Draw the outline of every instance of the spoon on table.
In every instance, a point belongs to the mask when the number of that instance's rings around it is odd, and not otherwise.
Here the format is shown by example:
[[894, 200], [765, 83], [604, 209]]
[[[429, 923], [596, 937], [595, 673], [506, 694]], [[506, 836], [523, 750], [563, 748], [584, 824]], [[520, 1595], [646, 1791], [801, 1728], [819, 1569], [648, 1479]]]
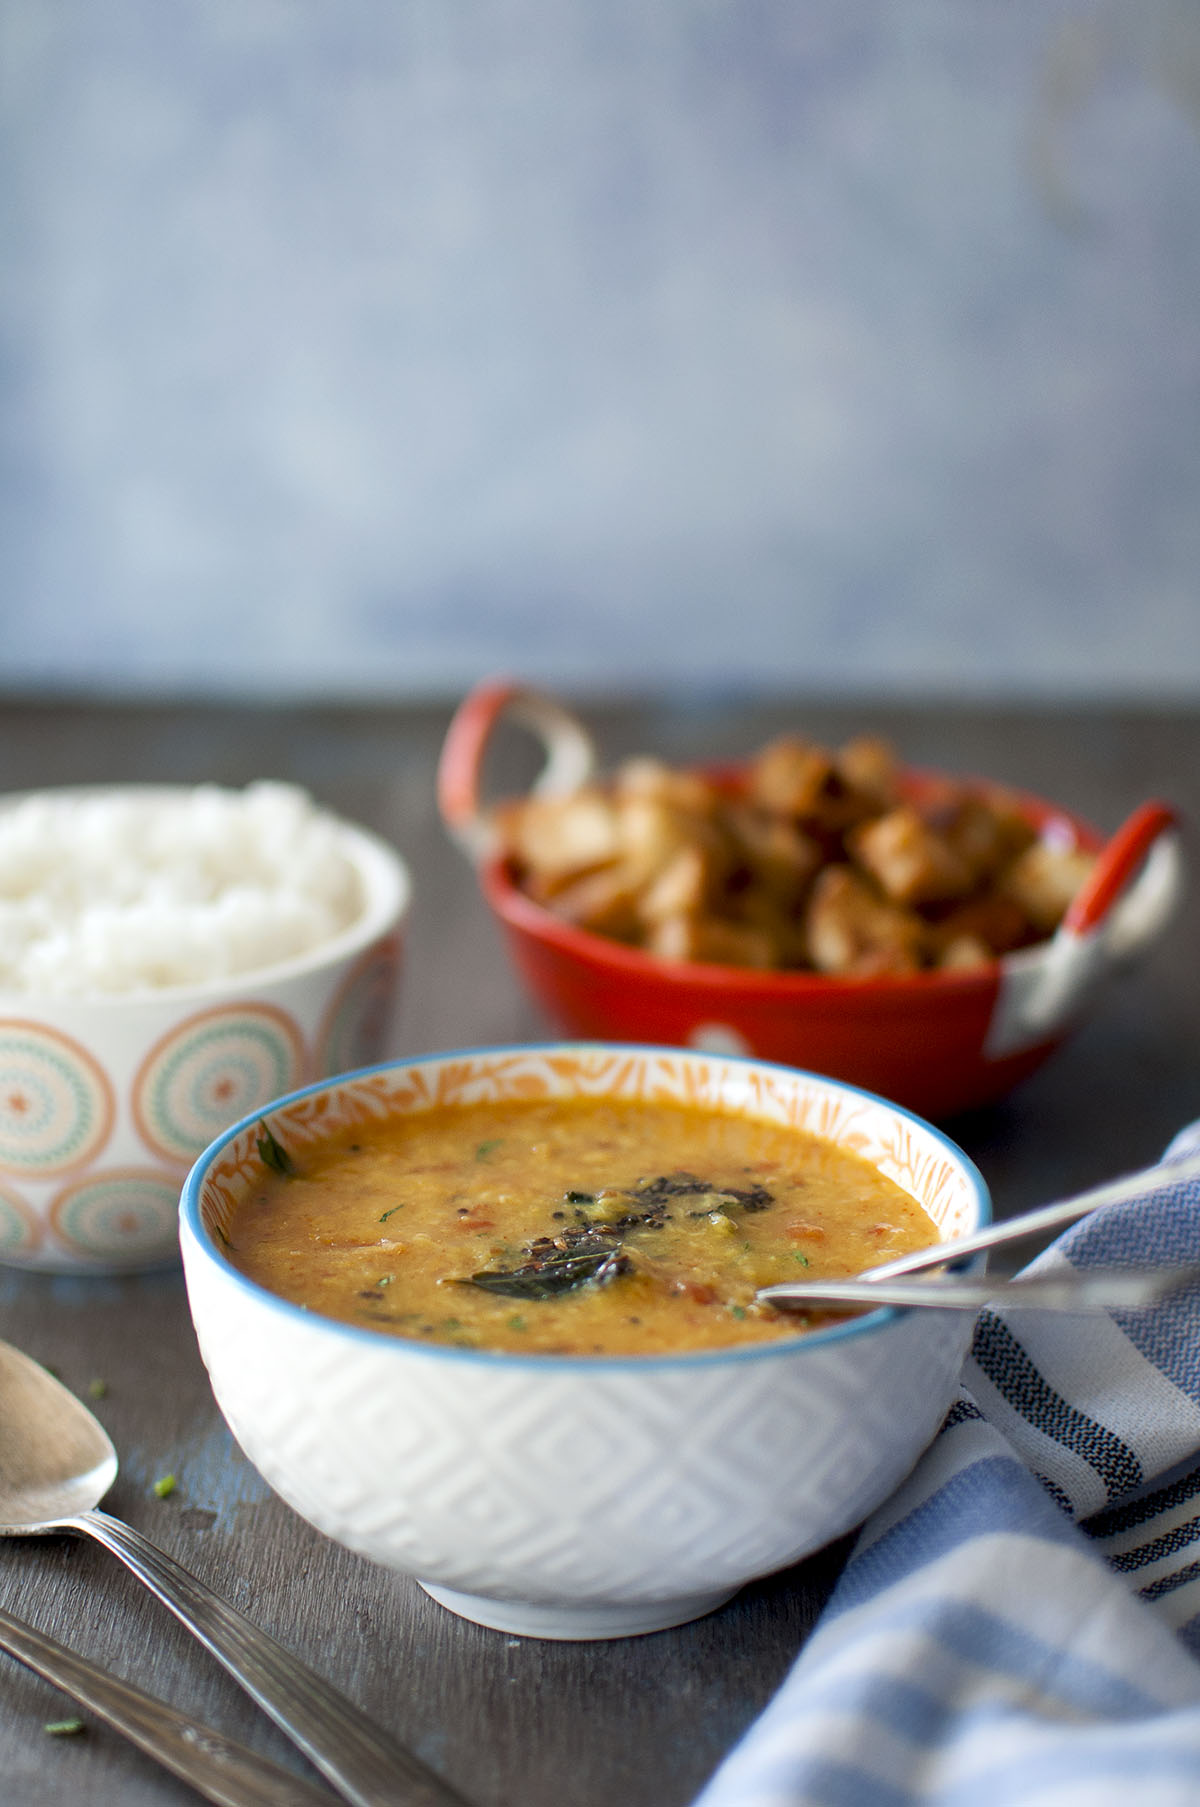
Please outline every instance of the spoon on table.
[[29, 1357], [0, 1340], [0, 1537], [75, 1533], [93, 1537], [118, 1557], [186, 1626], [354, 1807], [465, 1807], [462, 1797], [326, 1682], [134, 1528], [96, 1509], [115, 1479], [118, 1466], [115, 1448], [97, 1419], [72, 1393]]
[[952, 1309], [977, 1309], [1002, 1295], [1007, 1301], [1054, 1309], [1084, 1309], [1144, 1305], [1199, 1277], [1194, 1269], [1177, 1267], [1072, 1270], [1008, 1281], [952, 1276], [919, 1284], [906, 1278], [1062, 1228], [1105, 1206], [1136, 1201], [1166, 1187], [1200, 1178], [1199, 1153], [1149, 1167], [1091, 1188], [1073, 1196], [986, 1227], [972, 1235], [914, 1251], [850, 1277], [836, 1281], [786, 1282], [759, 1289], [757, 1299], [780, 1306], [801, 1308], [818, 1304], [932, 1305]]

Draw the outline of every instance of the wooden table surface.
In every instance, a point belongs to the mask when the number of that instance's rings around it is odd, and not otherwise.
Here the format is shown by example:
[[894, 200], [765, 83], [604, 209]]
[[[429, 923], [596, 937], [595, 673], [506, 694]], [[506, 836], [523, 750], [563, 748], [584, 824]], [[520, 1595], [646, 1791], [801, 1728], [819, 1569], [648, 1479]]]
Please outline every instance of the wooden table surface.
[[[753, 1585], [710, 1619], [647, 1637], [582, 1645], [519, 1640], [463, 1622], [432, 1603], [411, 1580], [380, 1570], [325, 1540], [273, 1497], [235, 1447], [215, 1408], [195, 1345], [179, 1273], [111, 1279], [45, 1276], [0, 1268], [0, 1334], [49, 1365], [78, 1393], [101, 1377], [108, 1389], [95, 1408], [120, 1450], [121, 1474], [107, 1502], [341, 1687], [481, 1807], [685, 1807], [785, 1675], [837, 1574], [841, 1549]], [[549, 1030], [519, 993], [469, 871], [438, 825], [433, 794], [435, 762], [449, 711], [438, 707], [99, 706], [21, 701], [0, 706], [0, 770], [5, 788], [126, 780], [245, 782], [264, 775], [303, 783], [326, 805], [383, 833], [410, 859], [416, 888], [402, 1006], [393, 1039], [397, 1054], [539, 1038]], [[652, 749], [673, 760], [742, 755], [788, 725], [830, 740], [869, 728], [891, 737], [908, 761], [993, 775], [1051, 796], [1109, 831], [1146, 796], [1163, 795], [1200, 821], [1200, 712], [1049, 705], [1020, 708], [745, 702], [691, 697], [583, 709], [607, 757]], [[946, 1126], [984, 1171], [1002, 1215], [1152, 1160], [1180, 1125], [1200, 1115], [1200, 923], [1192, 893], [1159, 945], [1114, 982], [1076, 1037], [1009, 1101]], [[88, 1543], [59, 1539], [0, 1546], [0, 1606], [298, 1770], [303, 1762], [215, 1664], [111, 1557]], [[64, 1740], [42, 1729], [71, 1710], [64, 1698], [0, 1655], [0, 1800], [8, 1807], [67, 1802], [109, 1807], [192, 1801], [197, 1797], [101, 1726]], [[171, 1498], [155, 1497], [154, 1478], [170, 1470], [179, 1481]]]

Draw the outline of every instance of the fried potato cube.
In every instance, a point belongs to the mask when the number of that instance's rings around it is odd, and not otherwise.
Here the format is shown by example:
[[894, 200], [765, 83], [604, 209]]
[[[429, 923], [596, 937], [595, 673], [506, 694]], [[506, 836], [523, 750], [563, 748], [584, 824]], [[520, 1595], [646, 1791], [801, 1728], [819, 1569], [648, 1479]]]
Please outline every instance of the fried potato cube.
[[719, 838], [705, 818], [651, 796], [632, 795], [621, 798], [616, 807], [616, 829], [621, 858], [642, 883], [649, 883], [678, 856], [690, 848], [701, 847], [715, 860], [719, 850]]
[[969, 795], [962, 798], [945, 830], [946, 843], [963, 863], [974, 882], [978, 883], [992, 876], [1021, 849], [1015, 844], [1010, 824], [981, 799]]
[[832, 755], [824, 748], [795, 736], [785, 735], [768, 744], [752, 762], [748, 773], [747, 792], [751, 800], [766, 810], [782, 816], [805, 817], [818, 815], [829, 780], [835, 771]]
[[817, 971], [833, 974], [859, 974], [914, 971], [920, 968], [923, 930], [919, 917], [880, 898], [867, 880], [845, 864], [826, 866], [815, 883], [806, 918], [806, 935], [810, 958]]
[[870, 798], [875, 809], [882, 810], [891, 807], [899, 800], [896, 781], [898, 768], [895, 753], [888, 742], [873, 736], [858, 736], [843, 744], [836, 756], [837, 769], [844, 781], [854, 790]]
[[688, 845], [681, 848], [641, 894], [638, 901], [638, 916], [643, 923], [653, 924], [675, 916], [698, 916], [705, 908], [713, 888], [713, 862], [710, 852], [697, 845]]
[[718, 800], [716, 789], [700, 774], [671, 768], [659, 760], [645, 757], [626, 761], [617, 770], [614, 781], [614, 794], [619, 802], [632, 797], [647, 798], [702, 818], [711, 814]]
[[754, 928], [767, 934], [774, 949], [773, 965], [788, 968], [804, 968], [810, 966], [803, 914], [794, 907], [787, 906], [762, 886], [748, 886], [743, 890], [726, 899], [723, 914], [740, 925]]
[[999, 883], [1000, 892], [1023, 911], [1037, 936], [1046, 936], [1054, 932], [1079, 888], [1092, 870], [1096, 857], [1077, 848], [1059, 848], [1046, 841], [1037, 841], [1006, 869]]
[[986, 942], [971, 934], [962, 934], [949, 939], [938, 951], [934, 964], [941, 971], [965, 971], [974, 969], [992, 962], [997, 955]]
[[823, 853], [818, 844], [791, 821], [766, 815], [745, 805], [731, 804], [725, 818], [736, 848], [735, 856], [746, 869], [748, 886], [764, 889], [786, 904], [795, 905], [801, 901], [823, 862]]
[[576, 925], [620, 940], [633, 941], [639, 939], [641, 926], [638, 911], [640, 888], [635, 878], [619, 863], [581, 875], [558, 887], [541, 899], [558, 916]]
[[768, 969], [776, 964], [776, 948], [769, 933], [751, 926], [731, 923], [718, 918], [678, 915], [666, 918], [654, 925], [645, 942], [646, 950], [668, 960], [691, 961]]
[[507, 850], [521, 865], [549, 883], [573, 873], [613, 862], [620, 852], [617, 812], [610, 798], [597, 787], [588, 787], [560, 797], [530, 797], [520, 808], [501, 817], [499, 824]]
[[1012, 800], [999, 790], [980, 793], [956, 788], [954, 792], [922, 803], [919, 812], [930, 827], [941, 833], [947, 844], [969, 869], [973, 882], [982, 883], [991, 878], [1036, 840], [1036, 831]]
[[749, 771], [747, 793], [750, 801], [771, 814], [799, 821], [810, 833], [817, 834], [836, 849], [845, 830], [877, 814], [880, 805], [876, 794], [853, 783], [835, 755], [825, 748], [792, 736], [783, 736], [764, 749]]
[[848, 838], [848, 847], [855, 861], [875, 879], [890, 900], [900, 904], [917, 905], [965, 896], [972, 889], [972, 873], [964, 861], [911, 805], [903, 805], [855, 829]]
[[970, 942], [983, 946], [991, 958], [1023, 946], [1033, 938], [1028, 916], [1016, 901], [994, 890], [987, 890], [976, 895], [930, 922], [927, 932], [927, 942], [937, 964], [944, 964], [947, 951], [956, 942]]

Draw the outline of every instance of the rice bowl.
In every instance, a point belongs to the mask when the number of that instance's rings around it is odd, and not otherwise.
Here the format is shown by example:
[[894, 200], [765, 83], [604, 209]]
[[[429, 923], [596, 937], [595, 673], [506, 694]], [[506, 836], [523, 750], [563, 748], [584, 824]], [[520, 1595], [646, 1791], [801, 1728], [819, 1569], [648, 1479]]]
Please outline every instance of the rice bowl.
[[[410, 885], [404, 861], [378, 837], [319, 810], [290, 786], [252, 786], [232, 816], [231, 846], [253, 831], [260, 866], [268, 856], [286, 871], [284, 885], [242, 886], [213, 852], [211, 827], [234, 795], [211, 787], [127, 786], [34, 793], [0, 807], [0, 899], [9, 903], [7, 955], [20, 942], [27, 956], [0, 988], [0, 1263], [47, 1271], [117, 1271], [165, 1265], [178, 1259], [178, 1199], [182, 1179], [195, 1155], [229, 1123], [292, 1086], [380, 1058], [384, 1052], [397, 990]], [[54, 903], [23, 904], [12, 873], [22, 871], [27, 893], [34, 848], [43, 859], [53, 838], [45, 824], [89, 823], [91, 840], [73, 853]], [[106, 830], [137, 823], [142, 851], [103, 865]], [[1, 844], [5, 816], [19, 819], [21, 861]], [[104, 895], [82, 895], [89, 869]], [[310, 870], [314, 880], [304, 898], [297, 874]], [[177, 825], [191, 818], [188, 847]]]

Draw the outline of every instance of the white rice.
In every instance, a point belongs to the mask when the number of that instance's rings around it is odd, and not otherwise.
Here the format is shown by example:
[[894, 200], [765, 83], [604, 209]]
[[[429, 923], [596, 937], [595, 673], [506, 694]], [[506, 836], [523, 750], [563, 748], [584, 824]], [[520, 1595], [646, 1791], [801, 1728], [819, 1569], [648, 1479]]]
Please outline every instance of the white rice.
[[365, 905], [358, 873], [344, 851], [338, 824], [297, 787], [264, 780], [240, 792], [207, 785], [173, 794], [115, 790], [92, 793], [42, 792], [0, 806], [0, 991], [54, 995], [120, 994], [215, 980], [268, 967], [308, 952], [347, 928], [360, 916]]

